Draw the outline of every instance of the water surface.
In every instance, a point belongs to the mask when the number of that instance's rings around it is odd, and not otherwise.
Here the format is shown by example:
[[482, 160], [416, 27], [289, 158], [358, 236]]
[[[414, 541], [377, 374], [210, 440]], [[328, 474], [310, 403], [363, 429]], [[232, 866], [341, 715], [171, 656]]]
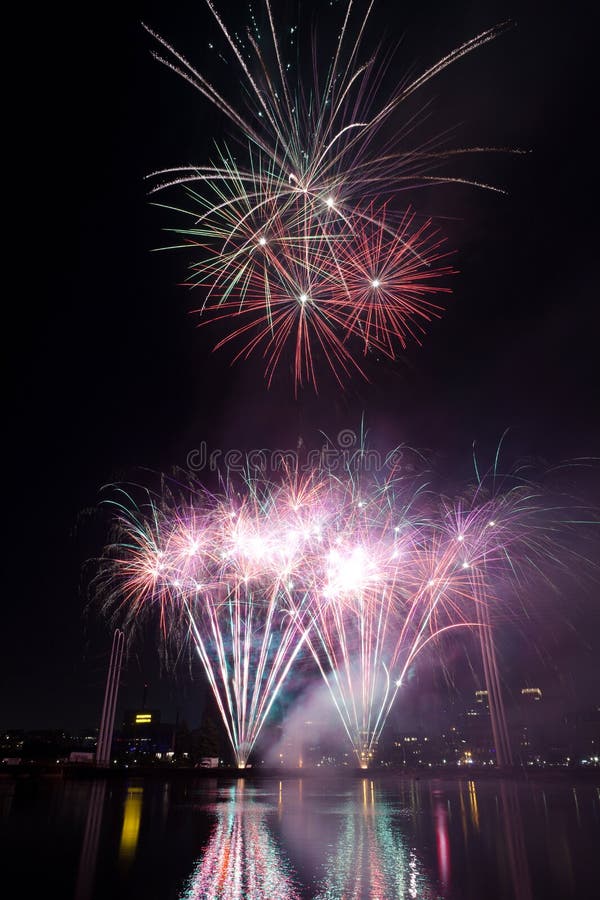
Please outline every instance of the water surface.
[[351, 779], [258, 779], [134, 780], [0, 779], [0, 845], [8, 863], [2, 868], [8, 883], [21, 885], [21, 897], [55, 896], [75, 900], [305, 900], [414, 900], [570, 900], [595, 900], [600, 894], [600, 790], [591, 783], [472, 780], [409, 780], [371, 777]]

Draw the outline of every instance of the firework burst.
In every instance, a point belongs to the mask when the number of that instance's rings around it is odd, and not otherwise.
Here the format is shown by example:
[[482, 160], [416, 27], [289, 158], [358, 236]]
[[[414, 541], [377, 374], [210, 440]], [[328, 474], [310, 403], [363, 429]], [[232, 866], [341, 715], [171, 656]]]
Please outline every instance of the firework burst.
[[[449, 175], [431, 173], [453, 157], [498, 149], [481, 147], [445, 149], [437, 138], [414, 146], [415, 117], [399, 118], [401, 105], [446, 67], [504, 31], [507, 23], [488, 30], [456, 48], [415, 79], [404, 81], [387, 99], [379, 100], [386, 62], [378, 63], [376, 56], [362, 58], [362, 44], [373, 1], [360, 12], [350, 0], [325, 77], [318, 69], [316, 46], [312, 54], [312, 75], [304, 75], [305, 60], [299, 59], [294, 82], [279, 39], [270, 0], [264, 0], [268, 28], [265, 34], [249, 31], [244, 45], [234, 38], [212, 1], [206, 1], [247, 88], [247, 106], [242, 111], [161, 36], [147, 29], [163, 50], [154, 56], [194, 86], [235, 127], [236, 153], [222, 150], [213, 164], [176, 167], [153, 172], [154, 192], [176, 185], [186, 188], [187, 206], [176, 211], [188, 217], [189, 225], [172, 229], [195, 254], [187, 284], [204, 291], [200, 311], [208, 321], [218, 320], [229, 329], [216, 347], [239, 341], [236, 360], [262, 351], [268, 384], [291, 346], [295, 389], [304, 384], [317, 385], [316, 355], [327, 364], [341, 383], [353, 372], [365, 373], [355, 358], [357, 348], [372, 349], [394, 359], [411, 339], [420, 339], [427, 321], [441, 313], [439, 279], [453, 272], [448, 265], [439, 266], [441, 240], [433, 235], [430, 224], [406, 209], [390, 212], [389, 206], [404, 190], [434, 183], [464, 183], [498, 191], [490, 185]], [[385, 126], [394, 115], [393, 139], [386, 137]]]

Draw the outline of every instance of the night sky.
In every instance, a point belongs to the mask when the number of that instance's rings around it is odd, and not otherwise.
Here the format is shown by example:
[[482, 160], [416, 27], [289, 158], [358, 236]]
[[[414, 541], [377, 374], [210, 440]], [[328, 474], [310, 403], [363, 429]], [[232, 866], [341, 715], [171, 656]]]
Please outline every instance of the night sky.
[[[490, 156], [451, 164], [453, 173], [476, 176], [508, 189], [508, 197], [459, 186], [425, 189], [406, 196], [424, 214], [434, 215], [455, 249], [453, 291], [445, 316], [431, 327], [422, 348], [414, 347], [397, 363], [368, 361], [369, 383], [354, 379], [342, 394], [323, 370], [318, 398], [309, 388], [294, 399], [289, 372], [284, 365], [270, 391], [265, 389], [259, 360], [231, 367], [229, 352], [211, 353], [219, 327], [197, 329], [190, 312], [200, 298], [181, 286], [188, 260], [184, 252], [150, 253], [169, 240], [160, 229], [181, 221], [150, 205], [144, 175], [161, 166], [208, 161], [214, 141], [229, 139], [230, 131], [218, 113], [188, 85], [151, 58], [152, 41], [139, 24], [142, 19], [166, 37], [235, 101], [242, 102], [237, 70], [217, 55], [225, 45], [202, 2], [103, 5], [97, 17], [82, 8], [75, 19], [61, 10], [44, 11], [22, 51], [24, 69], [34, 78], [17, 105], [19, 157], [14, 175], [18, 203], [10, 227], [19, 251], [4, 263], [18, 265], [15, 293], [5, 301], [19, 320], [5, 329], [10, 358], [7, 531], [11, 539], [4, 594], [0, 667], [0, 727], [79, 727], [98, 720], [111, 630], [86, 599], [83, 565], [101, 550], [107, 520], [96, 512], [102, 485], [120, 479], [144, 480], [140, 470], [169, 471], [204, 441], [211, 448], [295, 447], [298, 437], [318, 447], [320, 429], [333, 438], [343, 428], [358, 428], [363, 415], [375, 447], [406, 443], [426, 451], [449, 490], [470, 478], [472, 441], [487, 462], [505, 429], [510, 429], [503, 453], [507, 466], [526, 456], [551, 466], [565, 459], [600, 456], [598, 404], [597, 165], [591, 24], [577, 3], [540, 15], [540, 4], [519, 2], [378, 2], [366, 44], [399, 45], [388, 79], [390, 87], [407, 72], [422, 70], [461, 42], [499, 21], [514, 19], [516, 28], [447, 69], [406, 105], [410, 115], [432, 100], [418, 134], [425, 138], [453, 127], [452, 145], [495, 145], [531, 150], [526, 156]], [[548, 629], [500, 640], [509, 685], [532, 679], [567, 704], [597, 699], [600, 622], [597, 584], [580, 571], [559, 597], [544, 599]], [[160, 673], [150, 632], [128, 660], [121, 705], [139, 704], [144, 679], [150, 680], [149, 703], [171, 720], [177, 707], [196, 725], [204, 702], [201, 677], [191, 686], [184, 670], [175, 679]], [[578, 468], [569, 477], [569, 488], [592, 503], [600, 503], [599, 469]], [[321, 33], [335, 35], [336, 4], [301, 2], [303, 20], [311, 22], [311, 9], [323, 6]], [[231, 24], [246, 24], [248, 3], [222, 3]], [[296, 24], [298, 3], [274, 3], [280, 23]], [[434, 690], [425, 672], [422, 691]], [[175, 189], [164, 202], [181, 200]], [[463, 689], [474, 689], [466, 674]]]

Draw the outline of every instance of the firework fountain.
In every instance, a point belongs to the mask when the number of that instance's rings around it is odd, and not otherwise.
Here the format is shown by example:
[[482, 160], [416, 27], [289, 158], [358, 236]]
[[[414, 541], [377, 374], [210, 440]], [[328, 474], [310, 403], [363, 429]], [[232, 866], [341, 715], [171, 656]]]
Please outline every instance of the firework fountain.
[[390, 710], [412, 664], [425, 647], [461, 627], [488, 633], [502, 603], [506, 608], [512, 580], [549, 552], [552, 537], [541, 511], [540, 497], [529, 484], [516, 483], [503, 493], [490, 494], [482, 481], [468, 501], [439, 498], [415, 478], [389, 477], [382, 480], [362, 470], [337, 474], [318, 468], [306, 476], [289, 475], [276, 483], [248, 478], [240, 489], [229, 485], [216, 497], [194, 484], [185, 500], [167, 491], [137, 506], [126, 493], [116, 500], [116, 535], [106, 550], [99, 582], [107, 609], [126, 624], [155, 611], [165, 639], [192, 641], [218, 705], [239, 768], [243, 768], [276, 698], [303, 648], [319, 668], [361, 767], [368, 765]]
[[[107, 607], [130, 624], [145, 613], [157, 609], [162, 634], [167, 642], [189, 636], [196, 649], [220, 712], [239, 768], [243, 768], [280, 687], [302, 645], [302, 602], [297, 593], [292, 616], [288, 599], [299, 562], [306, 524], [292, 514], [297, 502], [287, 491], [284, 495], [253, 483], [242, 496], [232, 490], [215, 499], [199, 489], [192, 502], [176, 501], [171, 493], [159, 498], [148, 495], [145, 504], [137, 506], [124, 496], [117, 501], [116, 540], [107, 549], [102, 580]], [[286, 523], [279, 520], [285, 512], [289, 516]]]

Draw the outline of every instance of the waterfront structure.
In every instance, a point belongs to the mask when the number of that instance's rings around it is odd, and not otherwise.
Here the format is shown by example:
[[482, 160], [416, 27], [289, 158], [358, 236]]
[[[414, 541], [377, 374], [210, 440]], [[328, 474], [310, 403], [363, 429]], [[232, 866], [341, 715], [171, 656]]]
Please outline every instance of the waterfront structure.
[[114, 633], [106, 685], [98, 742], [96, 750], [96, 766], [105, 767], [110, 764], [110, 758], [118, 692], [124, 646], [124, 633], [117, 628]]

